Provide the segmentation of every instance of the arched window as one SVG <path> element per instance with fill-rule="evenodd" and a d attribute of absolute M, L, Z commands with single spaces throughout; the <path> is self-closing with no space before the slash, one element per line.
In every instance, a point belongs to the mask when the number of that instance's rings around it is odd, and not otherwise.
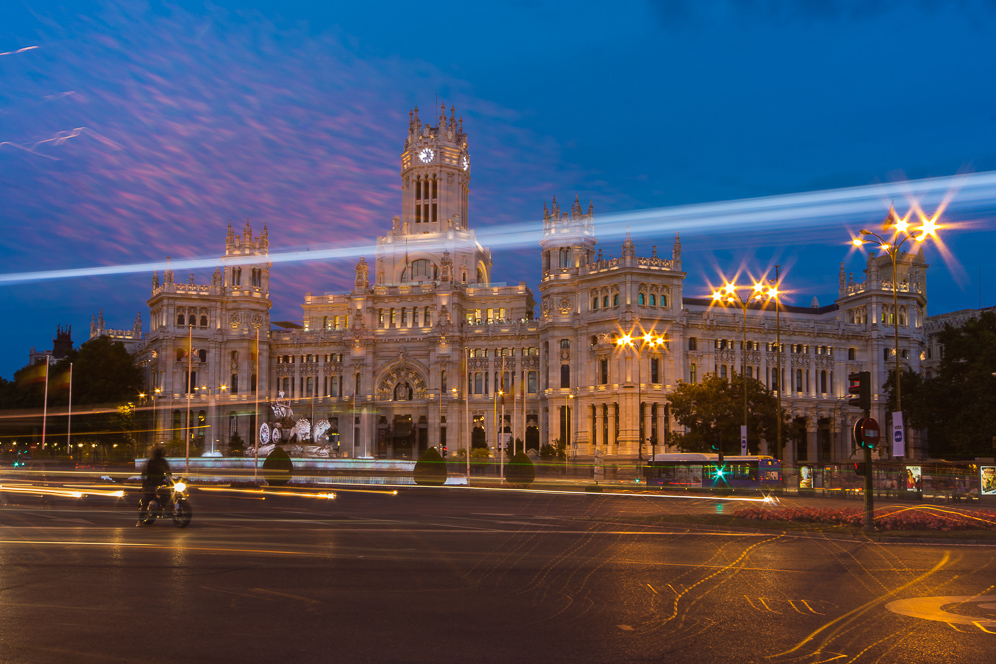
<path fill-rule="evenodd" d="M 207 350 L 201 348 L 198 352 L 198 358 L 200 362 L 206 362 L 207 360 Z"/>
<path fill-rule="evenodd" d="M 570 377 L 570 365 L 566 364 L 561 364 L 561 381 L 560 388 L 571 388 Z"/>
<path fill-rule="evenodd" d="M 649 303 L 651 307 L 655 307 L 656 305 L 656 295 L 654 294 L 650 294 L 649 299 Z"/>
<path fill-rule="evenodd" d="M 200 318 L 200 326 L 206 328 L 208 325 L 208 319 L 207 315 L 201 315 Z"/>
<path fill-rule="evenodd" d="M 692 351 L 696 351 L 697 349 L 697 338 L 691 336 L 688 340 L 688 350 Z"/>
<path fill-rule="evenodd" d="M 598 298 L 599 297 L 595 296 L 592 298 L 591 305 L 591 309 L 594 311 L 598 309 Z"/>
<path fill-rule="evenodd" d="M 179 313 L 177 317 L 177 325 L 180 326 L 184 326 L 185 324 L 185 318 L 183 313 Z"/>
<path fill-rule="evenodd" d="M 638 305 L 643 306 L 645 303 L 645 294 L 641 291 L 638 295 Z"/>
<path fill-rule="evenodd" d="M 697 381 L 697 363 L 691 363 L 689 371 L 690 377 L 690 382 L 694 385 Z"/>
<path fill-rule="evenodd" d="M 668 297 L 666 293 L 661 293 L 660 298 L 660 306 L 666 308 L 669 306 L 668 303 Z"/>
<path fill-rule="evenodd" d="M 431 261 L 427 259 L 419 259 L 412 262 L 409 269 L 403 274 L 402 281 L 422 281 L 436 279 L 437 271 L 435 264 Z"/>
<path fill-rule="evenodd" d="M 602 305 L 605 309 L 609 307 L 609 295 L 604 295 L 602 301 Z"/>
<path fill-rule="evenodd" d="M 614 293 L 613 298 L 613 307 L 618 307 L 619 305 L 619 295 Z"/>

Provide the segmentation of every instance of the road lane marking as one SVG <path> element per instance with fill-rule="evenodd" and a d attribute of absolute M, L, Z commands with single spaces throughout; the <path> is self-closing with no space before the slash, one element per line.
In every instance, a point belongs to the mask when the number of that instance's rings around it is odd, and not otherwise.
<path fill-rule="evenodd" d="M 865 612 L 875 605 L 892 595 L 913 585 L 920 582 L 941 569 L 950 560 L 950 551 L 945 551 L 941 560 L 930 570 L 897 588 L 887 592 L 883 595 L 873 599 L 827 623 L 811 633 L 791 649 L 768 657 L 769 659 L 793 653 L 812 640 L 821 632 L 841 621 L 845 624 L 855 617 Z M 830 640 L 832 635 L 825 640 L 824 644 Z"/>
<path fill-rule="evenodd" d="M 911 598 L 890 602 L 885 608 L 897 614 L 928 620 L 959 624 L 973 624 L 979 627 L 986 626 L 996 626 L 996 620 L 951 613 L 943 610 L 943 606 L 957 603 L 980 602 L 989 602 L 996 599 L 996 594 L 986 596 L 940 596 Z M 980 604 L 983 609 L 990 607 Z"/>

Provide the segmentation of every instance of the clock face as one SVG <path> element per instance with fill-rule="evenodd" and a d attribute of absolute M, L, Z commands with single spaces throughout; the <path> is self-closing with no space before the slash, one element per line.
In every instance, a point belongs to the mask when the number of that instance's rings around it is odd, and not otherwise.
<path fill-rule="evenodd" d="M 462 166 L 465 171 L 470 169 L 469 168 L 470 164 L 469 156 L 465 155 L 462 158 Z"/>
<path fill-rule="evenodd" d="M 433 159 L 434 153 L 432 149 L 427 148 L 423 148 L 419 153 L 419 159 L 424 163 L 428 163 Z"/>

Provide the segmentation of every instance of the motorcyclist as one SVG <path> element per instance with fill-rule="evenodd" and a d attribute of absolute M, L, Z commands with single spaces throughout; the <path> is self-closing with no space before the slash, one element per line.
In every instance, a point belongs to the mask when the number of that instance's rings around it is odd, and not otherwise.
<path fill-rule="evenodd" d="M 142 475 L 143 479 L 140 508 L 146 508 L 154 500 L 158 500 L 159 504 L 164 505 L 170 497 L 162 489 L 171 473 L 169 465 L 165 457 L 165 448 L 161 445 L 157 445 L 153 449 Z M 140 519 L 135 525 L 143 525 Z"/>

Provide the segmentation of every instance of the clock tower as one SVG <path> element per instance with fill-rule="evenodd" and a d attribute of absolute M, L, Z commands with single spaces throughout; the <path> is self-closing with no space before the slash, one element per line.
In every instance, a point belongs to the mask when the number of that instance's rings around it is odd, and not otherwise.
<path fill-rule="evenodd" d="M 410 114 L 408 131 L 401 156 L 402 214 L 394 218 L 391 232 L 377 240 L 376 285 L 387 285 L 411 282 L 452 282 L 458 284 L 482 284 L 491 282 L 492 261 L 490 251 L 479 244 L 468 222 L 470 169 L 471 165 L 467 136 L 452 106 L 448 118 L 443 104 L 436 126 L 421 121 L 417 107 Z"/>
<path fill-rule="evenodd" d="M 470 170 L 470 158 L 466 134 L 463 132 L 462 119 L 458 120 L 454 114 L 455 109 L 451 106 L 449 119 L 445 113 L 445 105 L 441 105 L 437 126 L 421 123 L 417 108 L 410 113 L 409 129 L 401 159 L 401 171 L 403 195 L 402 232 L 409 235 L 468 229 L 468 209 Z"/>

